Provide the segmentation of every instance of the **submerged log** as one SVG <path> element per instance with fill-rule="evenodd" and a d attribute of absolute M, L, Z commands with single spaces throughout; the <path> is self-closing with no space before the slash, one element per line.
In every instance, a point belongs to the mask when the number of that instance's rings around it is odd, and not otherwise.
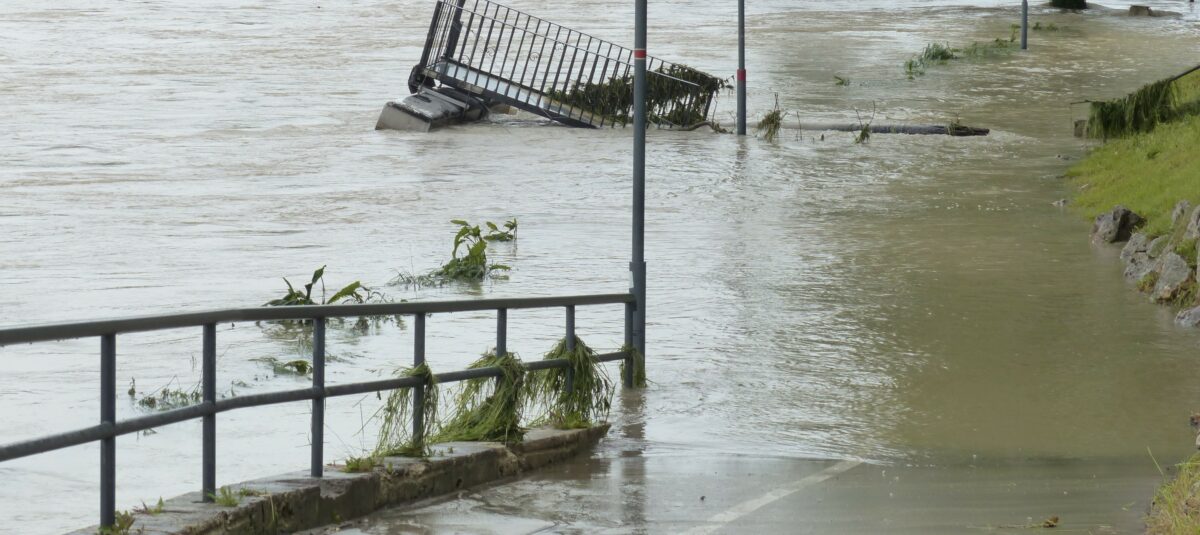
<path fill-rule="evenodd" d="M 978 128 L 958 125 L 931 125 L 867 125 L 872 134 L 895 134 L 928 135 L 975 136 L 987 136 L 991 130 L 984 128 Z M 864 125 L 854 124 L 809 124 L 801 122 L 799 129 L 813 131 L 831 131 L 860 132 L 864 129 Z"/>

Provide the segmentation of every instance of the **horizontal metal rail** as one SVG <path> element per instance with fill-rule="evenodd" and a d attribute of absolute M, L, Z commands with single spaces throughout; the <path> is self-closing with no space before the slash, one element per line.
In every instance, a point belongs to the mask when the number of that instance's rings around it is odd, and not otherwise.
<path fill-rule="evenodd" d="M 625 313 L 625 341 L 630 340 L 635 299 L 631 294 L 601 294 L 572 296 L 398 303 L 245 308 L 20 327 L 0 328 L 0 346 L 68 339 L 99 337 L 101 341 L 101 422 L 97 425 L 0 445 L 0 462 L 98 441 L 101 445 L 100 477 L 101 526 L 112 526 L 115 520 L 116 437 L 190 420 L 203 419 L 202 464 L 202 496 L 210 502 L 216 491 L 216 415 L 231 410 L 309 400 L 313 405 L 311 421 L 311 476 L 323 476 L 324 406 L 326 398 L 409 388 L 414 389 L 413 438 L 419 440 L 423 416 L 420 391 L 428 385 L 421 377 L 404 377 L 326 386 L 324 380 L 326 339 L 325 332 L 327 318 L 409 315 L 415 317 L 414 364 L 424 364 L 425 324 L 428 314 L 482 311 L 497 312 L 496 353 L 507 353 L 507 310 L 512 309 L 563 308 L 566 312 L 565 335 L 573 348 L 575 333 L 575 310 L 576 306 L 624 304 Z M 119 421 L 115 417 L 116 336 L 120 334 L 202 326 L 203 365 L 202 370 L 203 400 L 194 405 Z M 216 325 L 224 322 L 307 320 L 313 322 L 312 387 L 245 395 L 216 400 Z M 446 383 L 504 376 L 500 367 L 484 367 L 434 374 L 433 382 Z M 597 355 L 597 362 L 625 362 L 624 386 L 632 386 L 633 355 L 629 350 Z M 526 372 L 571 367 L 566 359 L 547 359 L 522 364 Z M 566 388 L 573 388 L 569 373 Z"/>
<path fill-rule="evenodd" d="M 632 294 L 599 294 L 595 295 L 447 301 L 269 307 L 244 308 L 90 321 L 4 328 L 0 328 L 0 346 L 58 340 L 94 337 L 106 334 L 120 334 L 192 327 L 208 324 L 255 321 L 312 320 L 323 318 L 426 314 L 483 311 L 502 309 L 524 309 L 630 303 L 634 302 Z"/>

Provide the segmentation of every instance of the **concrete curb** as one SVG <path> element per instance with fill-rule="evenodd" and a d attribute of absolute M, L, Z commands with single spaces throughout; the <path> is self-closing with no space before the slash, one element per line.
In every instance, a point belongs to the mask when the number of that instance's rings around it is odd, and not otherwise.
<path fill-rule="evenodd" d="M 235 494 L 245 489 L 238 506 L 228 507 L 202 502 L 198 491 L 164 501 L 164 512 L 152 515 L 139 512 L 129 533 L 149 535 L 270 534 L 311 529 L 360 517 L 384 507 L 442 495 L 461 489 L 513 476 L 570 458 L 589 448 L 607 433 L 610 425 L 604 424 L 587 429 L 569 430 L 535 429 L 528 431 L 523 442 L 509 446 L 497 443 L 461 442 L 434 445 L 435 455 L 427 459 L 391 457 L 385 459 L 372 472 L 348 473 L 339 465 L 328 465 L 324 479 L 311 478 L 305 471 L 229 485 Z M 99 528 L 94 526 L 68 535 L 95 535 Z"/>

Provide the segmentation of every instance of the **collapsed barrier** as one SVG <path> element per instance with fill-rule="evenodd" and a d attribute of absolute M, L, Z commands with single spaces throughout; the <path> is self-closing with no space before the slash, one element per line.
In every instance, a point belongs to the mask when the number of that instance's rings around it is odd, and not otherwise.
<path fill-rule="evenodd" d="M 100 338 L 100 424 L 91 427 L 0 445 L 0 462 L 53 451 L 92 442 L 100 441 L 100 526 L 107 527 L 115 525 L 116 437 L 184 421 L 202 419 L 202 494 L 207 502 L 216 494 L 216 414 L 230 410 L 308 400 L 312 402 L 310 477 L 321 478 L 324 471 L 324 416 L 325 398 L 412 388 L 412 436 L 419 440 L 425 429 L 422 389 L 433 383 L 449 383 L 489 377 L 503 378 L 505 371 L 499 367 L 482 367 L 427 376 L 408 376 L 382 380 L 325 386 L 326 319 L 335 318 L 409 315 L 414 319 L 413 366 L 425 366 L 425 325 L 428 314 L 495 310 L 497 315 L 496 355 L 507 354 L 507 313 L 511 309 L 565 308 L 566 340 L 575 341 L 575 307 L 624 304 L 624 350 L 594 356 L 597 362 L 622 361 L 624 386 L 635 385 L 635 353 L 632 349 L 635 297 L 631 294 L 601 294 L 575 296 L 405 303 L 289 306 L 236 309 L 0 329 L 0 346 L 95 337 Z M 202 365 L 202 401 L 195 405 L 120 421 L 116 421 L 116 342 L 118 334 L 201 327 Z M 219 323 L 302 320 L 312 321 L 312 387 L 217 399 L 216 376 L 216 327 Z M 543 360 L 523 364 L 525 371 L 570 369 L 572 362 L 565 358 Z M 573 388 L 567 379 L 565 389 Z"/>
<path fill-rule="evenodd" d="M 625 126 L 632 121 L 633 95 L 633 50 L 487 0 L 437 0 L 420 62 L 411 71 L 408 86 L 413 96 L 388 104 L 377 128 L 398 128 L 399 121 L 387 121 L 389 113 L 404 113 L 419 120 L 416 130 L 480 117 L 495 104 L 507 105 L 575 127 Z M 724 80 L 692 68 L 647 56 L 646 106 L 648 123 L 665 128 L 684 128 L 711 120 L 718 91 L 729 86 Z"/>

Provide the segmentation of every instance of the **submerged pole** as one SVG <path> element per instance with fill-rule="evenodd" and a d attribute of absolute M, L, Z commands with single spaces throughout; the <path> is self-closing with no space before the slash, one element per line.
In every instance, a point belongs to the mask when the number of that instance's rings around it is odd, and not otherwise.
<path fill-rule="evenodd" d="M 630 266 L 632 282 L 632 289 L 636 302 L 636 309 L 634 315 L 634 347 L 645 355 L 646 267 L 644 252 L 645 200 L 645 174 L 646 90 L 647 0 L 635 0 L 635 34 L 634 57 L 635 71 L 634 84 L 633 219 L 632 226 L 632 258 Z"/>
<path fill-rule="evenodd" d="M 737 135 L 742 136 L 746 135 L 746 80 L 745 57 L 745 0 L 738 0 L 738 49 L 739 61 L 737 73 Z"/>
<path fill-rule="evenodd" d="M 1022 0 L 1022 10 L 1021 33 L 1021 50 L 1027 50 L 1028 46 L 1028 13 L 1029 9 L 1028 0 Z"/>

